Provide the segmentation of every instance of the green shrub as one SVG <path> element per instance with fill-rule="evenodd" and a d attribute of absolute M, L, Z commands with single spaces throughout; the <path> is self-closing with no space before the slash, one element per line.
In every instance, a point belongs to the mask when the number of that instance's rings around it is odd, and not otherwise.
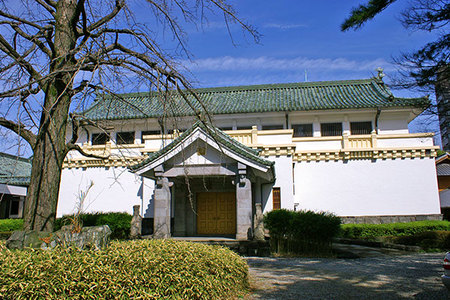
<path fill-rule="evenodd" d="M 305 253 L 312 254 L 327 253 L 331 252 L 331 241 L 339 232 L 341 219 L 333 214 L 323 212 L 303 211 L 274 210 L 268 213 L 264 217 L 265 228 L 269 229 L 271 238 L 271 247 L 274 252 L 279 253 Z"/>
<path fill-rule="evenodd" d="M 264 224 L 265 228 L 269 229 L 271 237 L 278 238 L 286 237 L 287 235 L 291 234 L 291 225 L 295 212 L 289 210 L 283 209 L 274 210 L 269 212 L 264 215 Z"/>
<path fill-rule="evenodd" d="M 0 299 L 168 299 L 224 299 L 235 298 L 244 294 L 248 287 L 248 267 L 245 261 L 230 250 L 220 247 L 169 240 L 141 240 L 137 241 L 113 241 L 109 247 L 96 251 L 83 251 L 60 248 L 51 251 L 33 250 L 14 250 L 0 249 Z"/>
<path fill-rule="evenodd" d="M 0 232 L 11 232 L 17 230 L 22 230 L 23 224 L 23 219 L 0 219 Z"/>
<path fill-rule="evenodd" d="M 403 236 L 412 235 L 428 231 L 441 230 L 450 230 L 450 222 L 446 221 L 416 221 L 418 222 L 382 224 L 346 224 L 342 225 L 341 236 L 345 238 L 362 239 L 372 239 L 383 236 Z"/>
<path fill-rule="evenodd" d="M 132 216 L 126 213 L 115 213 L 96 213 L 82 214 L 81 218 L 83 226 L 91 226 L 108 225 L 112 232 L 110 238 L 113 239 L 127 239 L 129 236 Z M 74 216 L 66 215 L 61 218 L 56 220 L 55 225 L 55 231 L 60 229 L 64 225 L 72 224 L 71 223 L 70 219 Z"/>
<path fill-rule="evenodd" d="M 387 240 L 393 243 L 407 245 L 415 246 L 419 246 L 425 250 L 429 251 L 435 249 L 446 251 L 450 250 L 450 231 L 443 231 L 437 230 L 439 231 L 429 231 L 423 232 L 408 236 L 403 236 L 391 237 Z"/>

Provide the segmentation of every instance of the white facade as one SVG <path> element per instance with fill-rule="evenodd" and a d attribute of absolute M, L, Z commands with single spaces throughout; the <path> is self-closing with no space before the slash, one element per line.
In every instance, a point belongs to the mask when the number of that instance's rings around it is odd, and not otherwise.
<path fill-rule="evenodd" d="M 261 200 L 263 211 L 267 212 L 273 209 L 272 194 L 273 187 L 279 187 L 281 194 L 281 207 L 288 209 L 306 209 L 331 212 L 343 216 L 440 215 L 434 160 L 435 150 L 432 134 L 409 134 L 407 124 L 413 117 L 413 109 L 384 110 L 377 116 L 377 110 L 361 110 L 251 114 L 224 115 L 214 116 L 216 127 L 232 129 L 224 132 L 251 148 L 259 149 L 262 157 L 275 163 L 275 182 L 263 185 L 252 193 Z M 143 135 L 144 131 L 158 130 L 158 123 L 151 119 L 143 120 L 112 121 L 111 140 L 107 145 L 92 146 L 85 133 L 81 136 L 80 145 L 93 153 L 110 155 L 109 160 L 103 162 L 93 159 L 83 158 L 79 153 L 70 153 L 63 169 L 57 216 L 73 213 L 77 203 L 77 193 L 86 189 L 91 180 L 94 184 L 83 207 L 86 212 L 107 211 L 123 211 L 131 213 L 133 205 L 141 205 L 141 214 L 146 217 L 152 217 L 151 203 L 154 181 L 130 173 L 126 167 L 142 161 L 146 155 L 153 152 L 170 143 L 173 135 Z M 342 136 L 321 136 L 321 123 L 342 123 Z M 371 122 L 373 131 L 367 135 L 351 135 L 351 122 Z M 312 137 L 294 137 L 292 127 L 297 124 L 312 124 Z M 117 132 L 134 132 L 134 145 L 115 145 Z M 178 127 L 188 128 L 193 118 L 178 119 Z M 190 163 L 203 164 L 200 160 L 208 157 L 192 157 L 185 160 Z M 284 129 L 262 130 L 266 126 L 276 125 Z M 90 128 L 90 137 L 98 129 Z M 250 126 L 254 129 L 237 129 Z"/>

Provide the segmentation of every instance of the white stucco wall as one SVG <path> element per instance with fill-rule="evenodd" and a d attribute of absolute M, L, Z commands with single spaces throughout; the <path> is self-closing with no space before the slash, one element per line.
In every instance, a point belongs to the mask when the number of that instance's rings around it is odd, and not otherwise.
<path fill-rule="evenodd" d="M 440 214 L 435 166 L 433 157 L 432 158 L 416 159 L 377 160 L 373 162 L 369 160 L 360 160 L 344 162 L 338 161 L 301 162 L 296 164 L 295 173 L 295 202 L 299 202 L 299 208 L 321 211 L 329 211 L 341 216 L 384 215 L 401 215 Z"/>
<path fill-rule="evenodd" d="M 58 206 L 57 211 L 57 217 L 61 217 L 62 215 L 74 213 L 77 203 L 77 196 L 80 191 L 85 191 L 92 180 L 94 184 L 87 196 L 84 206 L 84 212 L 126 212 L 132 215 L 133 209 L 133 205 L 141 205 L 142 210 L 147 207 L 150 195 L 145 194 L 146 198 L 143 198 L 142 182 L 141 177 L 131 173 L 125 168 L 118 168 L 113 167 L 109 168 L 92 168 L 64 169 L 62 173 Z"/>
<path fill-rule="evenodd" d="M 293 185 L 292 159 L 291 157 L 283 156 L 275 157 L 271 156 L 265 158 L 271 161 L 275 161 L 275 172 L 276 180 L 274 184 L 262 185 L 263 209 L 263 213 L 273 210 L 272 187 L 279 187 L 281 196 L 281 208 L 293 210 L 294 208 Z"/>

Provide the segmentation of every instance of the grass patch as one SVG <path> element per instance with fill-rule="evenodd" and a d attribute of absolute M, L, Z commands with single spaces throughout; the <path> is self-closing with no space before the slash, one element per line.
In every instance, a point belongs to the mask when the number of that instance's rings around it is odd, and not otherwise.
<path fill-rule="evenodd" d="M 340 236 L 344 238 L 359 239 L 376 239 L 377 237 L 390 236 L 413 236 L 413 235 L 429 231 L 446 231 L 450 230 L 450 221 L 416 221 L 418 222 L 401 223 L 379 224 L 347 224 L 341 225 L 341 232 Z"/>
<path fill-rule="evenodd" d="M 0 219 L 0 232 L 11 232 L 17 230 L 22 230 L 23 224 L 23 219 Z"/>
<path fill-rule="evenodd" d="M 0 219 L 0 240 L 4 240 L 8 239 L 11 235 L 13 231 L 18 230 L 22 230 L 23 226 L 23 219 Z"/>
<path fill-rule="evenodd" d="M 225 299 L 234 298 L 244 295 L 248 288 L 248 267 L 245 261 L 236 254 L 222 247 L 168 240 L 140 240 L 138 241 L 113 241 L 109 247 L 98 251 L 83 251 L 67 248 L 59 248 L 52 251 L 32 250 L 17 250 L 13 251 L 0 247 L 0 299 L 61 299 L 65 298 L 80 299 L 156 299 Z"/>

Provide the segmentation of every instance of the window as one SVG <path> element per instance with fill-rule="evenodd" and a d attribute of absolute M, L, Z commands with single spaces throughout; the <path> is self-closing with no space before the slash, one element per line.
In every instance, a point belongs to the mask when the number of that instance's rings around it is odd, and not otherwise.
<path fill-rule="evenodd" d="M 294 131 L 293 136 L 296 137 L 312 137 L 313 135 L 313 124 L 296 124 L 291 126 L 291 127 Z"/>
<path fill-rule="evenodd" d="M 342 123 L 321 123 L 321 136 L 341 136 L 342 134 Z"/>
<path fill-rule="evenodd" d="M 245 130 L 252 129 L 252 126 L 250 125 L 248 126 L 237 126 L 237 130 Z"/>
<path fill-rule="evenodd" d="M 161 131 L 157 130 L 151 130 L 147 131 L 142 131 L 141 134 L 141 143 L 144 143 L 144 136 L 153 135 L 161 135 Z"/>
<path fill-rule="evenodd" d="M 96 133 L 92 134 L 92 140 L 91 138 L 92 145 L 105 145 L 109 140 L 110 139 L 109 134 L 105 133 Z"/>
<path fill-rule="evenodd" d="M 224 131 L 228 131 L 232 130 L 232 127 L 219 127 L 220 130 Z"/>
<path fill-rule="evenodd" d="M 134 144 L 135 133 L 133 132 L 118 132 L 116 136 L 116 144 Z"/>
<path fill-rule="evenodd" d="M 372 130 L 372 122 L 368 121 L 369 122 L 351 122 L 350 125 L 351 135 L 359 135 L 370 134 Z"/>
<path fill-rule="evenodd" d="M 19 215 L 19 206 L 20 200 L 18 199 L 12 199 L 11 201 L 10 212 L 9 214 L 14 216 Z"/>
<path fill-rule="evenodd" d="M 143 136 L 150 135 L 161 135 L 161 131 L 159 130 L 152 130 L 148 131 L 142 131 L 141 134 L 141 138 L 142 140 Z"/>
<path fill-rule="evenodd" d="M 262 128 L 262 130 L 278 130 L 283 129 L 283 125 L 263 125 Z"/>
<path fill-rule="evenodd" d="M 273 210 L 280 209 L 281 209 L 281 197 L 280 188 L 278 187 L 274 187 L 272 192 L 273 204 Z"/>

